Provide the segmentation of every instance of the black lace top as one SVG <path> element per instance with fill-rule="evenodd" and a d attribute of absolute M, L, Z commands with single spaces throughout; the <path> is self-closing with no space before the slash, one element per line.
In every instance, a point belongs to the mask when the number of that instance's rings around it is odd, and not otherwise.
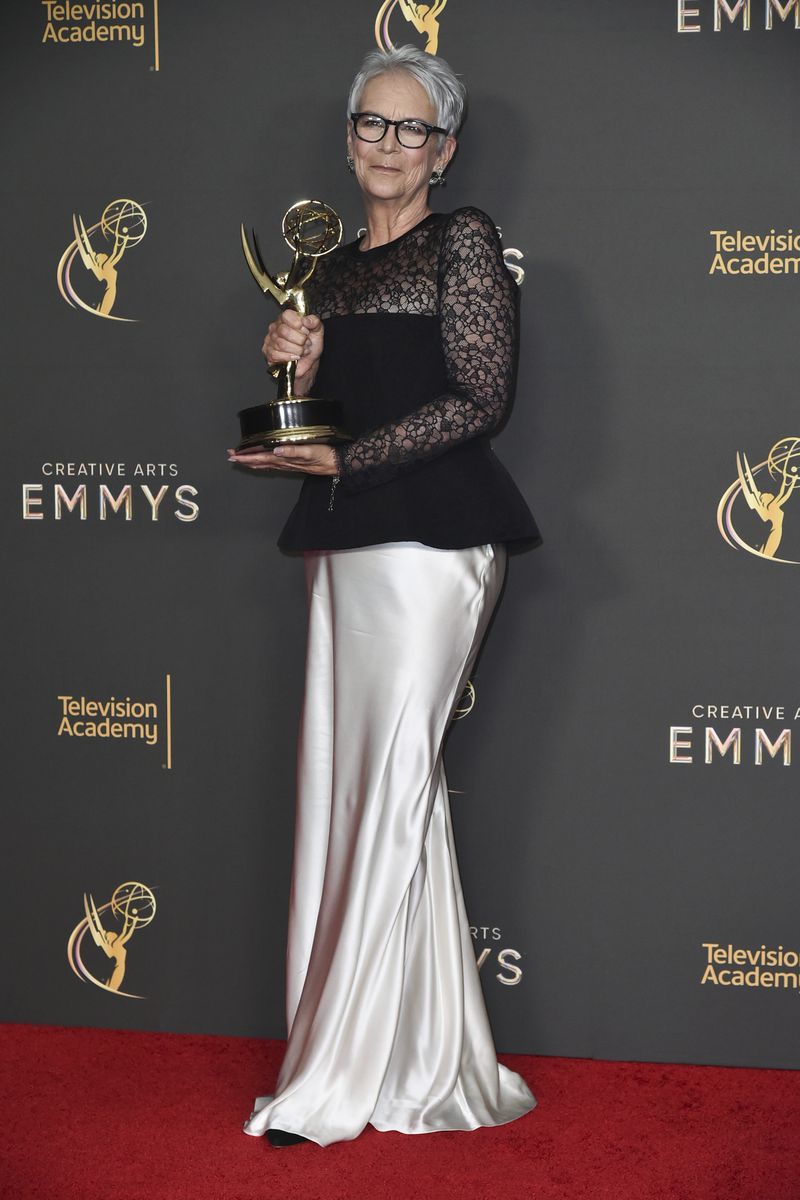
<path fill-rule="evenodd" d="M 321 316 L 325 327 L 324 349 L 312 395 L 341 401 L 352 442 L 338 447 L 339 484 L 330 477 L 308 475 L 278 542 L 283 550 L 298 550 L 352 547 L 405 539 L 453 549 L 497 541 L 536 544 L 541 540 L 530 510 L 487 440 L 507 414 L 511 399 L 517 344 L 517 287 L 504 264 L 498 234 L 488 215 L 475 208 L 462 208 L 451 214 L 432 214 L 394 241 L 362 252 L 355 241 L 320 259 L 308 288 L 309 310 Z"/>

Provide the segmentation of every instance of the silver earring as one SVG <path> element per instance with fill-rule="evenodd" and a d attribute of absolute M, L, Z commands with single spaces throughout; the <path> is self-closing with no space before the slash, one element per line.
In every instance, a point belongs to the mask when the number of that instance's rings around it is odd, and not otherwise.
<path fill-rule="evenodd" d="M 346 158 L 348 169 L 352 174 L 354 171 L 354 162 L 353 158 L 349 155 L 347 155 Z"/>
<path fill-rule="evenodd" d="M 430 178 L 429 182 L 429 186 L 444 185 L 444 170 L 441 168 L 435 168 Z"/>

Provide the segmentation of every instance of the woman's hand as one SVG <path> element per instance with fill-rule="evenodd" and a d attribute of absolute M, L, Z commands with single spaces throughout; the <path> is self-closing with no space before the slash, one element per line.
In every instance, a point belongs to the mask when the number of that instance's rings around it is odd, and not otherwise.
<path fill-rule="evenodd" d="M 321 319 L 313 314 L 303 316 L 291 308 L 282 311 L 277 320 L 270 324 L 261 351 L 270 367 L 292 361 L 296 362 L 294 393 L 300 396 L 305 396 L 313 383 L 323 348 L 324 329 Z"/>
<path fill-rule="evenodd" d="M 319 443 L 312 444 L 288 444 L 276 447 L 271 452 L 266 450 L 238 453 L 232 449 L 227 450 L 229 462 L 258 470 L 272 469 L 282 471 L 334 476 L 338 474 L 338 465 L 335 453 L 331 446 Z"/>

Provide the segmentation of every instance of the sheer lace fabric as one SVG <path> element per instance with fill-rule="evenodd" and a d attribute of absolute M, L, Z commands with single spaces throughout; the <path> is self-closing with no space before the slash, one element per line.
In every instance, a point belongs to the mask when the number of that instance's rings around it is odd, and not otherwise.
<path fill-rule="evenodd" d="M 324 320 L 337 316 L 398 313 L 438 320 L 446 375 L 446 391 L 400 419 L 385 423 L 337 449 L 341 485 L 348 493 L 380 484 L 468 439 L 489 433 L 501 423 L 510 404 L 516 352 L 517 288 L 503 260 L 498 234 L 488 215 L 475 208 L 462 208 L 449 215 L 433 214 L 394 243 L 362 253 L 353 245 L 332 256 L 329 265 L 315 276 L 312 292 L 313 309 Z"/>

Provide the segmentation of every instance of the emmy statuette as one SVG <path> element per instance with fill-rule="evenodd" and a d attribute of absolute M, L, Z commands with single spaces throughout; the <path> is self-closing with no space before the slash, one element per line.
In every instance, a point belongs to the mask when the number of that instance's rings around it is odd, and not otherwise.
<path fill-rule="evenodd" d="M 304 287 L 313 275 L 318 258 L 340 245 L 343 233 L 342 222 L 334 210 L 319 200 L 297 202 L 284 215 L 282 226 L 283 237 L 295 254 L 289 270 L 273 278 L 265 268 L 254 229 L 251 247 L 243 224 L 241 228 L 242 249 L 250 272 L 264 294 L 269 293 L 283 309 L 292 308 L 303 316 L 308 312 Z M 276 399 L 239 411 L 242 440 L 236 448 L 238 452 L 255 451 L 287 443 L 317 442 L 330 444 L 350 440 L 350 436 L 343 430 L 341 405 L 338 401 L 297 397 L 294 392 L 296 362 L 290 361 L 274 371 L 279 386 Z"/>

